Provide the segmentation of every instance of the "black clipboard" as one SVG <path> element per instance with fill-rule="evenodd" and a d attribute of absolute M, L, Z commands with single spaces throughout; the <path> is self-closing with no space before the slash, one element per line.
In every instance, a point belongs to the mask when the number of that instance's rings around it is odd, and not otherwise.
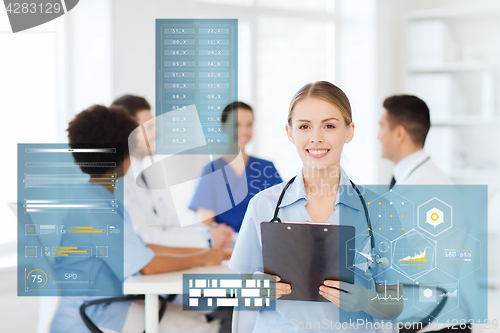
<path fill-rule="evenodd" d="M 329 302 L 319 294 L 319 288 L 326 279 L 338 280 L 349 283 L 354 283 L 354 272 L 348 269 L 354 261 L 354 251 L 347 251 L 347 241 L 355 237 L 355 228 L 351 226 L 342 226 L 326 224 L 294 223 L 285 223 L 263 222 L 261 226 L 263 260 L 264 268 L 264 273 L 280 276 L 282 282 L 291 284 L 292 290 L 291 294 L 284 295 L 279 299 L 286 300 L 315 301 Z"/>

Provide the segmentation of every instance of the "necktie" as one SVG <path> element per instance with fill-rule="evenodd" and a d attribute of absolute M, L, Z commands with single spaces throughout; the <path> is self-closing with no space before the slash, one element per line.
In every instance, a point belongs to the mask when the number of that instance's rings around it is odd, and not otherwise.
<path fill-rule="evenodd" d="M 393 176 L 390 183 L 390 189 L 392 189 L 396 183 L 396 181 L 394 177 L 395 176 Z"/>
<path fill-rule="evenodd" d="M 146 187 L 146 188 L 150 189 L 149 188 L 148 184 L 144 175 L 144 173 L 141 173 L 141 176 L 140 176 Z"/>
<path fill-rule="evenodd" d="M 146 179 L 144 175 L 144 173 L 140 173 L 142 174 L 140 176 L 145 185 L 148 190 L 149 190 L 149 187 L 147 183 Z M 153 203 L 153 210 L 154 214 L 158 215 L 157 214 L 157 211 Z"/>

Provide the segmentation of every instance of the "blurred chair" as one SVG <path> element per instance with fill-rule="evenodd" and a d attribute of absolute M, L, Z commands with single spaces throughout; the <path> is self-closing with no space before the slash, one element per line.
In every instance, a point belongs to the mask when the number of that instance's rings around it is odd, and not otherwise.
<path fill-rule="evenodd" d="M 138 300 L 144 300 L 146 295 L 127 295 L 127 296 L 96 299 L 97 300 L 86 301 L 81 305 L 80 310 L 80 315 L 83 321 L 91 333 L 105 333 L 96 326 L 86 314 L 85 311 L 86 307 L 102 304 L 108 304 L 118 302 L 128 302 Z M 170 295 L 166 298 L 159 296 L 159 298 L 161 305 L 159 311 L 159 320 L 160 322 L 166 310 L 167 306 L 167 301 L 172 301 L 176 295 Z"/>

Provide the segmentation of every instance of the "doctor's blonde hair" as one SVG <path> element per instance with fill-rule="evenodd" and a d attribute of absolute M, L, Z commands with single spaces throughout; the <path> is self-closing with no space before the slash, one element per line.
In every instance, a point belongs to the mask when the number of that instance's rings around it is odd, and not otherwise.
<path fill-rule="evenodd" d="M 352 120 L 352 113 L 350 103 L 346 95 L 341 89 L 329 82 L 325 81 L 315 81 L 317 82 L 305 84 L 293 97 L 289 107 L 288 119 L 288 123 L 291 128 L 292 124 L 292 118 L 293 110 L 297 103 L 308 98 L 316 98 L 327 102 L 337 107 L 340 111 L 347 125 L 351 124 Z"/>

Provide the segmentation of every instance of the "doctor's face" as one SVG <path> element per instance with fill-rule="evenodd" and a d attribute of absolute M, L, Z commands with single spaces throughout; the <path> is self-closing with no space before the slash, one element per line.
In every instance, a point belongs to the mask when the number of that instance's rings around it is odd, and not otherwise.
<path fill-rule="evenodd" d="M 233 140 L 237 140 L 239 148 L 243 151 L 253 136 L 253 127 L 254 117 L 253 112 L 247 109 L 241 108 L 237 108 L 237 123 L 235 117 L 233 118 L 235 111 L 229 113 L 227 121 L 223 124 L 225 131 L 229 130 L 228 126 L 232 126 L 233 130 L 233 135 L 237 134 L 237 138 L 234 136 Z"/>
<path fill-rule="evenodd" d="M 396 151 L 396 144 L 395 131 L 391 127 L 388 118 L 388 113 L 386 109 L 381 117 L 379 124 L 380 125 L 379 130 L 378 138 L 381 143 L 382 147 L 382 157 L 386 158 L 390 160 L 394 160 L 395 155 Z"/>
<path fill-rule="evenodd" d="M 238 145 L 240 149 L 244 149 L 245 147 L 252 138 L 253 134 L 253 128 L 254 116 L 252 111 L 242 108 L 238 108 L 238 121 L 237 125 L 238 131 Z"/>
<path fill-rule="evenodd" d="M 307 98 L 297 103 L 294 108 L 292 114 L 292 125 L 287 125 L 287 133 L 290 141 L 295 144 L 298 153 L 303 162 L 304 167 L 328 169 L 334 166 L 339 167 L 341 154 L 344 144 L 351 141 L 354 133 L 354 123 L 347 125 L 338 107 L 325 101 L 314 98 Z"/>
<path fill-rule="evenodd" d="M 142 130 L 137 132 L 137 145 L 131 153 L 132 155 L 140 160 L 146 156 L 151 154 L 155 154 L 155 140 L 156 136 L 155 127 L 155 122 L 151 113 L 150 110 L 142 110 L 137 112 L 135 118 L 139 126 L 143 126 L 145 133 Z M 149 143 L 149 149 L 144 138 L 144 133 L 146 135 Z"/>

